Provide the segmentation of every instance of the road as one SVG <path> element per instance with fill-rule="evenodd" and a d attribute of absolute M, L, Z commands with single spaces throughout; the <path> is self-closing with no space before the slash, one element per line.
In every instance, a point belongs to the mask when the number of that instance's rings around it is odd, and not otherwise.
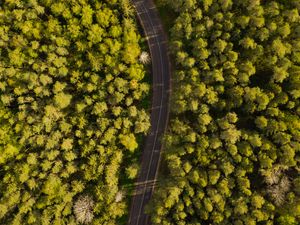
<path fill-rule="evenodd" d="M 171 67 L 168 52 L 167 39 L 157 10 L 152 0 L 132 0 L 136 10 L 138 17 L 148 41 L 152 62 L 152 75 L 153 79 L 152 90 L 151 127 L 145 142 L 141 160 L 141 168 L 137 180 L 140 185 L 136 186 L 131 205 L 128 224 L 131 225 L 146 225 L 150 224 L 150 219 L 149 215 L 145 214 L 144 210 L 152 195 L 154 190 L 154 184 L 157 178 L 162 146 L 161 139 L 166 129 L 169 115 L 169 96 L 171 87 L 170 83 L 171 77 Z"/>

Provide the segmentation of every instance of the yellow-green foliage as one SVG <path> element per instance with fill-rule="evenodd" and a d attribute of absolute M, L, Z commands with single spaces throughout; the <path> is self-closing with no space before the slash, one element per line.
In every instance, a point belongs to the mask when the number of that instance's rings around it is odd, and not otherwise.
<path fill-rule="evenodd" d="M 126 200 L 116 202 L 115 198 L 120 188 L 119 180 L 120 176 L 126 176 L 126 168 L 131 169 L 130 162 L 123 163 L 124 157 L 134 158 L 131 153 L 138 148 L 136 137 L 145 134 L 150 126 L 148 112 L 138 104 L 149 94 L 149 84 L 142 81 L 146 71 L 145 67 L 138 60 L 141 50 L 141 40 L 131 6 L 127 0 L 118 1 L 106 0 L 27 0 L 0 0 L 0 7 L 0 181 L 0 224 L 76 224 L 73 207 L 78 197 L 87 194 L 93 199 L 93 224 L 115 224 L 117 219 L 126 213 Z"/>
<path fill-rule="evenodd" d="M 300 106 L 299 102 L 300 84 L 300 19 L 299 15 L 300 5 L 298 0 L 279 1 L 247 0 L 160 0 L 168 3 L 179 14 L 170 31 L 171 50 L 176 63 L 171 109 L 173 114 L 171 118 L 169 133 L 165 136 L 166 154 L 165 160 L 169 169 L 161 188 L 156 188 L 156 196 L 152 209 L 153 224 L 228 224 L 232 225 L 279 224 L 300 224 L 299 203 L 299 181 L 293 182 L 299 176 L 300 160 Z"/>

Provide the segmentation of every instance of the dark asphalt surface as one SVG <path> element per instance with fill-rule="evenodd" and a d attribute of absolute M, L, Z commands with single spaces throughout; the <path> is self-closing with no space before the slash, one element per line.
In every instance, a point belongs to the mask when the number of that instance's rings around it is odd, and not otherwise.
<path fill-rule="evenodd" d="M 169 112 L 169 101 L 171 73 L 171 67 L 168 53 L 167 38 L 164 32 L 162 23 L 155 5 L 152 0 L 132 0 L 137 12 L 138 17 L 143 28 L 146 37 L 148 37 L 148 43 L 151 55 L 152 63 L 152 77 L 153 75 L 152 93 L 151 127 L 145 143 L 141 160 L 141 168 L 137 180 L 140 185 L 136 186 L 134 195 L 131 204 L 128 225 L 146 225 L 150 224 L 150 220 L 149 215 L 145 214 L 144 209 L 152 196 L 154 189 L 153 183 L 156 180 L 159 166 L 161 149 L 162 148 L 161 139 L 167 127 Z"/>

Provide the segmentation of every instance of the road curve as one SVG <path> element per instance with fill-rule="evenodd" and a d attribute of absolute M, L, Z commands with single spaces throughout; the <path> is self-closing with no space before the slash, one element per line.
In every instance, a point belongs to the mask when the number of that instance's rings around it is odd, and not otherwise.
<path fill-rule="evenodd" d="M 154 183 L 157 177 L 162 146 L 161 139 L 166 129 L 169 116 L 169 97 L 171 86 L 171 67 L 168 52 L 167 39 L 157 10 L 152 0 L 132 0 L 132 2 L 135 7 L 138 17 L 148 41 L 152 62 L 152 78 L 153 76 L 152 93 L 151 124 L 150 131 L 145 142 L 141 160 L 141 168 L 137 180 L 138 185 L 136 186 L 131 205 L 128 224 L 131 225 L 146 225 L 150 224 L 150 220 L 149 215 L 145 214 L 144 210 L 145 206 L 149 201 L 154 190 Z"/>

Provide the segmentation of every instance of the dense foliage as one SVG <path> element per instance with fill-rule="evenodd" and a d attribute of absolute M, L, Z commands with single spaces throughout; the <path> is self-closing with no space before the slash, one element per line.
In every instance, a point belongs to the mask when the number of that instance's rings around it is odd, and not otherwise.
<path fill-rule="evenodd" d="M 80 222 L 96 224 L 112 224 L 127 211 L 125 200 L 120 198 L 119 178 L 127 173 L 130 178 L 136 176 L 137 164 L 123 161 L 133 155 L 138 146 L 138 138 L 146 133 L 149 127 L 149 117 L 140 102 L 149 94 L 149 84 L 143 80 L 146 70 L 138 60 L 141 53 L 141 39 L 137 31 L 133 8 L 127 0 L 3 0 L 0 3 L 0 178 L 0 224 L 20 225 L 31 224 L 77 224 L 76 219 Z"/>
<path fill-rule="evenodd" d="M 172 103 L 173 114 L 168 133 L 165 138 L 165 160 L 168 169 L 164 178 L 169 180 L 156 190 L 156 196 L 152 208 L 152 219 L 155 224 L 187 224 L 194 225 L 207 224 L 246 225 L 265 224 L 296 225 L 300 224 L 300 108 L 299 100 L 300 94 L 300 0 L 295 0 L 165 0 L 173 8 L 177 17 L 170 32 L 172 52 L 176 62 Z"/>

